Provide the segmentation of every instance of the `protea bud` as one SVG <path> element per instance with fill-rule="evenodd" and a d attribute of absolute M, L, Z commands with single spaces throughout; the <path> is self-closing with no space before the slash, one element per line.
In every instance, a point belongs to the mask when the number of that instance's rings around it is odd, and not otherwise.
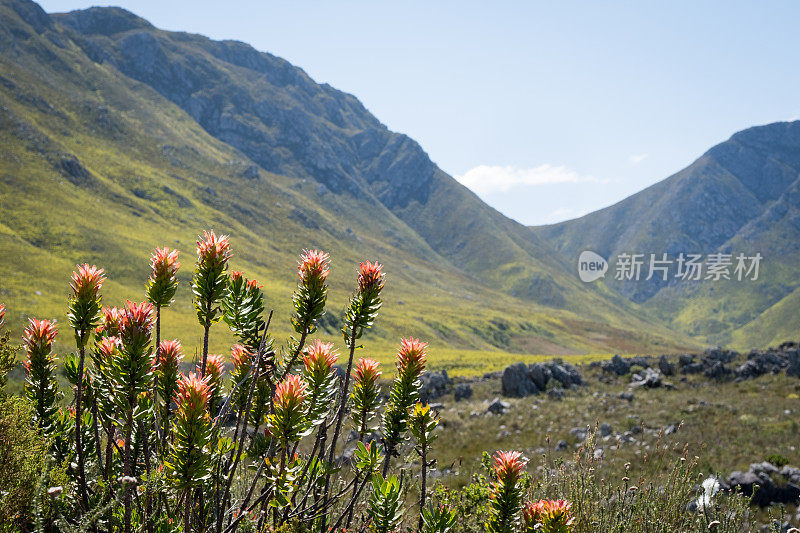
<path fill-rule="evenodd" d="M 385 275 L 382 271 L 383 266 L 377 262 L 373 263 L 368 261 L 361 263 L 357 280 L 357 291 L 350 299 L 344 318 L 343 336 L 348 346 L 362 336 L 364 330 L 372 326 L 382 304 L 380 294 L 385 282 Z"/>
<path fill-rule="evenodd" d="M 210 354 L 207 359 L 206 376 L 205 376 L 208 381 L 210 392 L 210 398 L 208 403 L 210 412 L 212 416 L 216 415 L 218 410 L 222 403 L 222 398 L 223 382 L 222 378 L 224 373 L 224 357 L 220 354 Z M 197 372 L 201 373 L 201 368 L 197 367 Z"/>
<path fill-rule="evenodd" d="M 197 263 L 192 283 L 192 290 L 194 297 L 194 304 L 199 322 L 204 329 L 202 360 L 202 374 L 206 370 L 208 347 L 208 337 L 211 324 L 219 319 L 219 305 L 226 290 L 228 281 L 225 272 L 232 254 L 227 236 L 223 235 L 218 238 L 212 230 L 203 232 L 203 236 L 197 240 Z"/>
<path fill-rule="evenodd" d="M 421 385 L 419 378 L 424 369 L 427 356 L 427 344 L 411 337 L 407 339 L 402 339 L 396 362 L 397 376 L 393 382 L 383 419 L 384 425 L 384 440 L 387 452 L 387 459 L 383 470 L 388 471 L 388 465 L 397 445 L 401 442 L 408 425 L 409 411 L 419 398 L 419 389 Z"/>
<path fill-rule="evenodd" d="M 256 280 L 248 280 L 244 278 L 241 272 L 235 271 L 230 274 L 228 290 L 222 304 L 224 312 L 223 318 L 239 341 L 253 352 L 257 351 L 260 345 L 261 335 L 264 325 L 263 314 L 264 310 L 263 295 L 261 291 L 261 287 Z"/>
<path fill-rule="evenodd" d="M 548 533 L 569 533 L 572 529 L 574 523 L 574 519 L 571 509 L 572 504 L 564 500 L 540 500 L 535 502 L 528 502 L 523 509 L 523 517 L 524 531 L 527 533 L 537 532 Z"/>
<path fill-rule="evenodd" d="M 154 305 L 161 307 L 169 306 L 172 302 L 177 289 L 178 282 L 177 277 L 177 272 L 180 265 L 178 259 L 179 251 L 166 248 L 159 248 L 157 247 L 151 257 L 151 273 L 148 279 L 146 288 L 147 296 L 147 300 Z"/>
<path fill-rule="evenodd" d="M 102 312 L 101 323 L 96 329 L 97 334 L 104 337 L 119 337 L 120 331 L 120 326 L 122 315 L 122 311 L 116 307 L 103 307 Z"/>
<path fill-rule="evenodd" d="M 173 400 L 177 389 L 179 373 L 179 367 L 183 357 L 181 342 L 178 339 L 161 341 L 157 355 L 155 367 L 158 374 L 158 391 L 164 405 L 168 410 L 170 404 Z"/>
<path fill-rule="evenodd" d="M 521 483 L 522 473 L 526 463 L 520 452 L 512 451 L 498 451 L 494 457 L 494 470 L 497 479 L 491 488 L 490 503 L 491 516 L 486 529 L 492 533 L 510 533 L 515 531 L 517 520 L 521 505 L 523 489 Z"/>
<path fill-rule="evenodd" d="M 329 254 L 316 250 L 304 250 L 298 263 L 298 275 L 301 281 L 293 294 L 293 302 L 295 310 L 291 320 L 296 332 L 301 333 L 310 333 L 314 331 L 316 322 L 323 314 L 328 290 L 326 279 L 329 274 Z"/>
<path fill-rule="evenodd" d="M 93 329 L 99 322 L 100 305 L 101 297 L 99 292 L 105 279 L 102 270 L 93 265 L 84 264 L 78 266 L 77 270 L 73 272 L 70 284 L 72 292 L 69 299 L 68 310 L 68 319 L 75 332 L 76 341 L 79 348 L 83 348 L 88 340 L 87 333 Z"/>
<path fill-rule="evenodd" d="M 211 476 L 210 452 L 207 448 L 211 438 L 211 419 L 207 409 L 211 394 L 209 380 L 191 372 L 188 376 L 182 376 L 178 382 L 177 407 L 177 414 L 174 426 L 174 442 L 172 455 L 167 466 L 177 490 L 188 490 L 202 486 Z"/>
<path fill-rule="evenodd" d="M 297 442 L 308 433 L 310 426 L 306 418 L 306 411 L 304 404 L 307 394 L 307 386 L 298 375 L 288 374 L 276 388 L 273 398 L 273 413 L 268 416 L 267 428 L 272 435 L 279 440 L 286 450 L 289 442 Z"/>
<path fill-rule="evenodd" d="M 354 383 L 351 396 L 353 406 L 352 411 L 352 417 L 360 439 L 370 429 L 369 424 L 375 417 L 380 403 L 379 398 L 380 392 L 378 382 L 381 374 L 379 362 L 370 358 L 360 358 L 353 373 Z"/>
<path fill-rule="evenodd" d="M 120 322 L 120 339 L 124 349 L 130 351 L 141 351 L 147 348 L 151 341 L 151 337 L 154 324 L 153 308 L 152 304 L 144 302 L 137 304 L 128 300 L 125 308 L 121 311 Z"/>
<path fill-rule="evenodd" d="M 27 372 L 25 391 L 28 398 L 34 403 L 35 419 L 38 426 L 46 431 L 50 429 L 58 411 L 58 387 L 55 375 L 55 359 L 52 353 L 52 344 L 57 334 L 55 325 L 47 320 L 30 319 L 23 335 L 23 343 L 26 353 L 25 367 Z"/>
<path fill-rule="evenodd" d="M 322 422 L 331 406 L 337 387 L 337 376 L 333 368 L 339 355 L 333 348 L 333 344 L 317 339 L 311 343 L 306 345 L 304 349 L 303 368 L 302 375 L 308 387 L 308 419 L 314 426 Z"/>

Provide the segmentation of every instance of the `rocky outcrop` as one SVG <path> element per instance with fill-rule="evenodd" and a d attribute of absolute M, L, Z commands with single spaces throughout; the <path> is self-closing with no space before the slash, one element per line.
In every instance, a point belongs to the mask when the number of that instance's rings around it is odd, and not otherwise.
<path fill-rule="evenodd" d="M 800 504 L 800 469 L 789 466 L 777 467 L 767 462 L 751 464 L 747 472 L 735 471 L 728 476 L 724 489 L 740 492 L 751 497 L 752 502 L 761 506 L 766 506 L 774 504 Z"/>
<path fill-rule="evenodd" d="M 445 369 L 440 372 L 424 372 L 420 378 L 422 385 L 420 389 L 420 399 L 424 402 L 429 402 L 440 397 L 449 392 L 452 388 L 452 381 Z"/>
<path fill-rule="evenodd" d="M 552 361 L 548 363 L 536 363 L 529 365 L 522 363 L 511 365 L 504 370 L 501 379 L 502 391 L 505 396 L 522 397 L 540 393 L 545 391 L 549 388 L 559 387 L 567 389 L 583 384 L 583 380 L 577 369 L 568 363 Z M 550 383 L 555 385 L 550 387 Z"/>

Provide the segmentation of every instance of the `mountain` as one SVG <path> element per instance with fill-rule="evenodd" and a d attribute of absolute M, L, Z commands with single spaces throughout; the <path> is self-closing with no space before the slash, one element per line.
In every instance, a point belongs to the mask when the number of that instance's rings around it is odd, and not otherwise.
<path fill-rule="evenodd" d="M 369 336 L 369 347 L 387 360 L 399 335 L 414 334 L 432 342 L 434 365 L 482 369 L 506 352 L 564 354 L 595 352 L 675 351 L 695 342 L 643 316 L 637 305 L 605 286 L 581 285 L 566 260 L 541 236 L 497 213 L 433 164 L 417 142 L 387 129 L 354 97 L 318 83 L 288 62 L 239 43 L 161 30 L 122 8 L 97 8 L 52 16 L 28 0 L 0 0 L 0 250 L 0 297 L 8 306 L 11 325 L 19 329 L 27 315 L 63 318 L 68 275 L 76 262 L 93 261 L 107 269 L 110 280 L 104 291 L 107 304 L 142 298 L 149 253 L 156 244 L 182 249 L 181 288 L 177 302 L 165 315 L 165 330 L 194 347 L 199 339 L 187 287 L 191 274 L 195 236 L 204 227 L 231 234 L 235 252 L 234 267 L 262 281 L 268 306 L 276 308 L 275 332 L 286 335 L 296 256 L 303 247 L 322 247 L 334 256 L 329 309 L 323 334 L 336 339 L 340 311 L 353 285 L 355 263 L 365 258 L 381 260 L 390 274 L 383 317 Z M 214 350 L 223 351 L 230 339 L 216 325 Z"/>
<path fill-rule="evenodd" d="M 705 341 L 740 346 L 764 345 L 794 338 L 798 335 L 797 312 L 800 308 L 798 269 L 800 262 L 800 122 L 781 122 L 747 129 L 709 150 L 684 170 L 614 205 L 572 221 L 531 229 L 533 233 L 550 243 L 566 258 L 577 258 L 581 250 L 590 249 L 607 258 L 623 253 L 666 253 L 673 258 L 682 253 L 762 254 L 758 281 L 732 280 L 687 282 L 671 279 L 665 282 L 657 276 L 651 281 L 614 281 L 609 275 L 605 284 L 641 305 L 642 310 L 673 328 Z"/>

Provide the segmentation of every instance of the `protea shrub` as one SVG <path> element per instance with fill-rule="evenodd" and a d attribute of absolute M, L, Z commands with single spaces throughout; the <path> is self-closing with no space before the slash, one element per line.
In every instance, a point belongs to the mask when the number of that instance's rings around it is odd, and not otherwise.
<path fill-rule="evenodd" d="M 219 306 L 227 288 L 228 280 L 225 274 L 232 253 L 227 235 L 218 236 L 211 230 L 204 232 L 197 242 L 197 262 L 192 282 L 192 291 L 194 298 L 194 305 L 200 325 L 204 328 L 201 374 L 205 375 L 207 360 L 209 331 L 212 323 L 219 320 L 221 316 Z"/>
<path fill-rule="evenodd" d="M 491 489 L 490 504 L 491 517 L 486 526 L 488 531 L 492 533 L 513 533 L 517 525 L 523 497 L 522 476 L 526 463 L 519 451 L 498 451 L 494 456 L 494 471 L 496 479 Z"/>
<path fill-rule="evenodd" d="M 268 329 L 273 313 L 266 314 L 261 286 L 237 270 L 227 275 L 231 254 L 228 238 L 207 230 L 198 240 L 197 261 L 192 283 L 194 305 L 203 333 L 203 352 L 196 373 L 180 374 L 183 351 L 180 340 L 160 340 L 159 312 L 177 296 L 178 252 L 158 247 L 152 255 L 144 303 L 127 302 L 123 308 L 99 306 L 104 272 L 88 265 L 80 265 L 73 276 L 69 304 L 70 320 L 79 350 L 91 343 L 90 364 L 80 380 L 77 363 L 66 364 L 67 374 L 84 395 L 73 410 L 60 409 L 53 344 L 57 329 L 52 322 L 32 319 L 24 332 L 26 395 L 33 401 L 34 423 L 49 443 L 54 464 L 67 465 L 64 496 L 57 496 L 65 524 L 87 531 L 179 531 L 208 531 L 232 533 L 246 523 L 259 531 L 311 530 L 315 531 L 372 530 L 389 532 L 405 526 L 425 532 L 447 532 L 455 526 L 457 505 L 438 494 L 433 503 L 426 483 L 438 419 L 429 406 L 419 403 L 420 378 L 427 364 L 427 344 L 413 338 L 402 339 L 396 356 L 396 373 L 385 399 L 381 393 L 381 367 L 375 359 L 353 357 L 377 317 L 386 280 L 382 264 L 361 262 L 353 292 L 342 316 L 346 363 L 338 370 L 339 353 L 333 343 L 313 337 L 327 302 L 330 258 L 326 252 L 306 249 L 300 257 L 290 319 L 293 335 L 276 354 Z M 490 489 L 488 531 L 511 531 L 519 526 L 525 462 L 517 452 L 499 452 L 495 458 L 495 479 Z M 541 514 L 521 513 L 525 525 L 548 531 L 568 531 L 573 521 L 568 503 L 541 504 Z M 229 359 L 208 353 L 209 329 L 222 317 L 236 338 Z M 349 469 L 336 459 L 342 447 L 337 441 L 345 416 L 358 436 Z M 422 461 L 390 473 L 392 457 L 416 451 Z M 404 513 L 407 486 L 420 474 L 419 503 Z M 36 530 L 35 519 L 26 517 L 17 529 Z M 379 439 L 365 443 L 368 432 L 380 432 Z M 0 327 L 5 319 L 5 307 L 0 304 Z M 413 437 L 413 449 L 403 444 Z"/>
<path fill-rule="evenodd" d="M 58 401 L 60 397 L 56 376 L 55 358 L 52 349 L 53 342 L 57 334 L 56 326 L 48 320 L 31 319 L 23 334 L 23 344 L 26 354 L 26 359 L 24 364 L 26 371 L 25 392 L 27 397 L 33 402 L 34 408 L 35 423 L 46 432 L 51 428 L 58 410 Z"/>

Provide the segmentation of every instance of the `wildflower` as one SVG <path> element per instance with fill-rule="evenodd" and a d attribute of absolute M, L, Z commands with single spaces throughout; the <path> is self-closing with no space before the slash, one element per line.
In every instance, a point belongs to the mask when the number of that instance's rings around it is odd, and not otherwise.
<path fill-rule="evenodd" d="M 327 296 L 327 290 L 326 279 L 329 274 L 329 254 L 316 250 L 304 250 L 298 263 L 298 273 L 300 282 L 292 297 L 295 310 L 291 320 L 296 332 L 302 334 L 312 333 L 315 329 L 315 323 L 323 314 Z"/>
<path fill-rule="evenodd" d="M 370 358 L 360 358 L 353 373 L 354 383 L 351 398 L 353 406 L 352 413 L 353 421 L 361 438 L 370 429 L 368 425 L 375 416 L 379 405 L 379 389 L 377 383 L 381 374 L 379 362 Z"/>
<path fill-rule="evenodd" d="M 78 266 L 76 271 L 72 275 L 70 286 L 73 292 L 72 297 L 76 299 L 85 300 L 91 300 L 97 298 L 99 292 L 105 279 L 104 270 L 93 265 L 84 264 Z"/>
<path fill-rule="evenodd" d="M 273 398 L 274 412 L 268 416 L 267 428 L 272 436 L 278 439 L 286 451 L 289 442 L 299 441 L 303 436 L 307 435 L 310 428 L 306 416 L 306 412 L 303 405 L 307 395 L 307 386 L 298 375 L 288 374 L 276 388 Z"/>
<path fill-rule="evenodd" d="M 203 378 L 193 372 L 188 375 L 182 375 L 178 382 L 177 404 L 180 411 L 185 414 L 191 414 L 197 416 L 204 411 L 211 396 L 211 388 L 207 377 Z"/>
<path fill-rule="evenodd" d="M 208 446 L 211 439 L 211 421 L 207 408 L 211 393 L 208 379 L 191 372 L 188 376 L 181 376 L 178 385 L 177 403 L 178 410 L 174 427 L 175 438 L 170 459 L 166 465 L 174 484 L 178 490 L 187 491 L 202 485 L 211 475 L 211 456 Z"/>
<path fill-rule="evenodd" d="M 234 368 L 234 369 L 247 368 L 249 371 L 249 366 L 251 357 L 250 353 L 242 344 L 237 344 L 232 347 L 231 352 L 231 358 Z"/>
<path fill-rule="evenodd" d="M 540 528 L 545 515 L 544 501 L 542 500 L 527 502 L 523 507 L 522 511 L 524 530 L 527 533 L 532 533 Z"/>
<path fill-rule="evenodd" d="M 417 401 L 421 384 L 419 378 L 425 366 L 427 344 L 413 338 L 402 339 L 396 362 L 397 376 L 393 382 L 383 419 L 384 427 L 384 439 L 386 446 L 386 460 L 383 471 L 387 472 L 390 458 L 394 452 L 408 426 L 409 410 Z"/>
<path fill-rule="evenodd" d="M 698 510 L 702 510 L 712 503 L 714 496 L 720 491 L 721 487 L 718 478 L 714 476 L 710 476 L 704 480 L 701 485 L 703 489 L 703 493 L 699 497 L 696 502 Z"/>
<path fill-rule="evenodd" d="M 25 394 L 33 402 L 35 421 L 39 427 L 49 431 L 55 419 L 58 409 L 57 403 L 59 398 L 58 387 L 55 375 L 55 359 L 52 353 L 52 344 L 57 334 L 56 326 L 48 320 L 29 319 L 29 323 L 23 333 L 23 343 L 26 353 L 26 359 L 24 364 L 27 374 L 25 384 Z"/>
<path fill-rule="evenodd" d="M 228 279 L 225 273 L 232 254 L 227 235 L 219 236 L 218 238 L 212 230 L 203 232 L 203 236 L 197 240 L 197 263 L 192 282 L 192 290 L 194 297 L 194 305 L 199 322 L 204 328 L 201 374 L 205 375 L 207 362 L 209 329 L 212 323 L 220 319 L 219 307 L 228 285 Z"/>
<path fill-rule="evenodd" d="M 382 271 L 383 265 L 376 262 L 374 263 L 368 261 L 360 263 L 360 269 L 357 281 L 359 292 L 363 293 L 370 291 L 379 291 L 383 288 L 385 281 L 385 275 Z"/>
<path fill-rule="evenodd" d="M 304 354 L 302 375 L 308 387 L 308 418 L 313 425 L 322 423 L 329 410 L 337 389 L 338 381 L 332 366 L 337 362 L 338 353 L 333 349 L 333 344 L 317 339 L 304 347 Z"/>
<path fill-rule="evenodd" d="M 212 268 L 216 266 L 225 265 L 229 261 L 232 256 L 232 252 L 230 248 L 229 237 L 226 235 L 216 236 L 213 230 L 208 231 L 203 231 L 203 236 L 197 242 L 197 249 L 198 261 Z"/>
<path fill-rule="evenodd" d="M 160 343 L 156 358 L 156 368 L 158 377 L 157 388 L 161 401 L 160 408 L 162 421 L 163 439 L 166 440 L 171 412 L 171 405 L 178 388 L 179 370 L 179 366 L 183 357 L 181 344 L 179 340 L 165 340 Z"/>
<path fill-rule="evenodd" d="M 122 316 L 122 311 L 116 307 L 106 307 L 108 306 L 102 308 L 101 324 L 97 327 L 96 332 L 100 335 L 112 337 L 119 337 L 119 329 Z"/>
<path fill-rule="evenodd" d="M 157 247 L 151 257 L 150 265 L 152 270 L 147 282 L 147 298 L 149 302 L 156 306 L 161 307 L 170 305 L 176 292 L 178 283 L 177 276 L 177 272 L 180 266 L 178 259 L 179 251 L 166 248 L 161 248 Z"/>
<path fill-rule="evenodd" d="M 150 343 L 152 331 L 154 326 L 153 305 L 145 302 L 137 304 L 128 300 L 125 307 L 121 312 L 120 321 L 120 337 L 123 347 L 129 350 L 140 350 Z"/>
<path fill-rule="evenodd" d="M 504 533 L 514 530 L 521 504 L 522 497 L 521 476 L 526 463 L 519 451 L 498 451 L 494 456 L 494 469 L 497 479 L 493 485 L 491 491 L 490 510 L 491 516 L 486 529 L 493 533 Z"/>
<path fill-rule="evenodd" d="M 68 311 L 68 319 L 75 332 L 75 336 L 79 349 L 83 348 L 88 340 L 86 333 L 98 325 L 101 298 L 99 292 L 105 280 L 102 270 L 93 265 L 84 264 L 78 266 L 72 275 L 70 285 L 72 292 L 69 298 Z"/>
<path fill-rule="evenodd" d="M 321 286 L 325 281 L 329 273 L 329 254 L 318 250 L 303 250 L 298 266 L 298 272 L 301 282 L 304 286 Z"/>

